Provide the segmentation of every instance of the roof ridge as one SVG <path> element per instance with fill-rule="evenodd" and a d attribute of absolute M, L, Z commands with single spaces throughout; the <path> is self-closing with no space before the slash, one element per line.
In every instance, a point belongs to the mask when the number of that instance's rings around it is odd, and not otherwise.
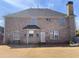
<path fill-rule="evenodd" d="M 24 12 L 22 13 L 27 12 L 31 13 L 28 11 L 32 11 L 33 10 L 34 11 L 39 10 L 43 10 L 47 11 L 45 10 L 50 11 L 55 13 L 59 13 L 65 15 L 67 15 L 61 12 L 50 9 L 46 8 L 30 8 L 28 9 L 24 9 L 26 10 L 19 11 L 15 13 L 9 14 L 5 16 L 3 17 L 5 17 L 18 14 L 18 13 L 22 14 L 20 13 Z"/>

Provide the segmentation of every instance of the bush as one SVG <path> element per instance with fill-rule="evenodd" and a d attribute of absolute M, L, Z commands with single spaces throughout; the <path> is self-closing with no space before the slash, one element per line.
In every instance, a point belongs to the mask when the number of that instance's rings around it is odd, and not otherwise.
<path fill-rule="evenodd" d="M 76 34 L 77 37 L 79 37 L 79 34 Z"/>
<path fill-rule="evenodd" d="M 76 35 L 78 38 L 79 34 L 79 31 L 76 31 Z"/>

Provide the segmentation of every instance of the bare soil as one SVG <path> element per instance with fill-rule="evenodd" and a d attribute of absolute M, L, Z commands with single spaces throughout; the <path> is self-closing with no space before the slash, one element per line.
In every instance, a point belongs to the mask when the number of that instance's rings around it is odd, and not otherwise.
<path fill-rule="evenodd" d="M 79 47 L 44 47 L 30 48 L 12 48 L 6 45 L 1 45 L 0 48 L 0 57 L 3 58 L 8 58 L 6 57 L 11 58 L 74 58 L 75 56 L 75 58 L 79 57 Z"/>

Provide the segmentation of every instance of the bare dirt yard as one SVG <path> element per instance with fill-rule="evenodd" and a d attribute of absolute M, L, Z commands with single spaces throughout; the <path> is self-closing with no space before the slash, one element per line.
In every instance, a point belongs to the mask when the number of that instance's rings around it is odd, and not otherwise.
<path fill-rule="evenodd" d="M 7 58 L 8 56 L 8 58 L 12 57 L 10 58 L 16 58 L 14 57 L 18 58 L 16 57 L 21 58 L 28 58 L 26 57 L 31 58 L 38 58 L 36 57 L 41 58 L 41 57 L 44 58 L 49 58 L 47 57 L 52 58 L 61 58 L 59 57 L 63 58 L 61 57 L 65 58 L 69 57 L 67 58 L 71 58 L 75 57 L 75 58 L 79 57 L 79 47 L 48 47 L 34 48 L 12 48 L 6 45 L 1 45 L 0 48 L 0 57 L 4 58 L 2 57 Z"/>

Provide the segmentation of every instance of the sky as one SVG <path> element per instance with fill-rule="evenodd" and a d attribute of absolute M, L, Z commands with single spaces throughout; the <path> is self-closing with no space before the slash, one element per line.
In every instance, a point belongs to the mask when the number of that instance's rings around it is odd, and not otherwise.
<path fill-rule="evenodd" d="M 68 1 L 73 1 L 74 5 L 73 4 L 74 8 L 74 14 L 77 16 L 75 17 L 76 23 L 76 28 L 79 29 L 79 6 L 78 8 L 79 4 L 79 0 L 0 0 L 0 26 L 4 26 L 4 18 L 1 16 L 4 16 L 8 14 L 14 13 L 20 11 L 30 8 L 47 8 L 58 11 L 64 13 L 68 12 L 67 11 L 67 10 L 66 7 L 67 9 L 66 5 Z"/>

